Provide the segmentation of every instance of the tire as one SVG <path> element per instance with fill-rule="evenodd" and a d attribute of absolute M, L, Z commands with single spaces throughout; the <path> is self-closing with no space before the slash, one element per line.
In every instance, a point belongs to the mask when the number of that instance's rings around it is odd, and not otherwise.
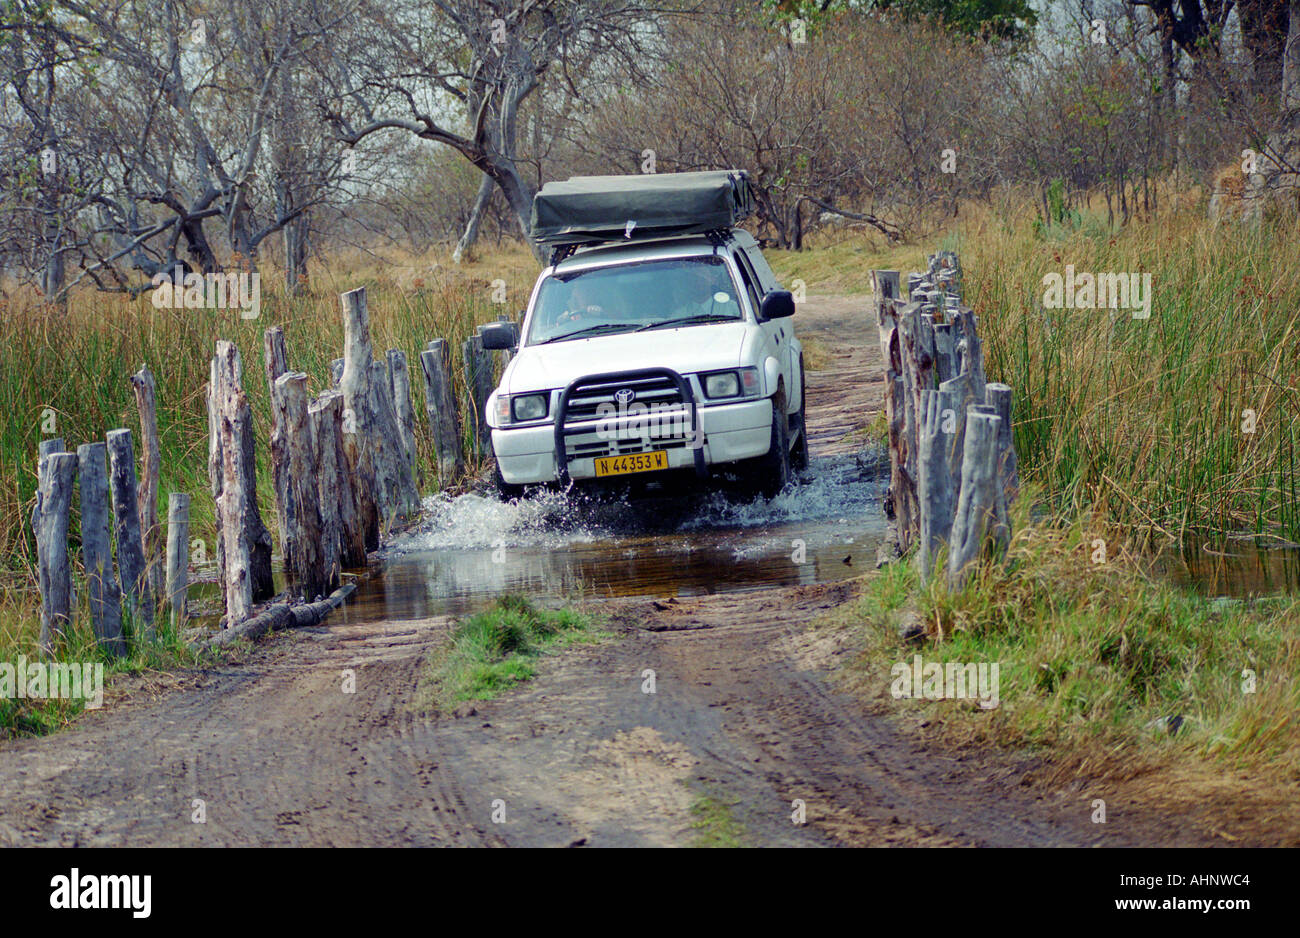
<path fill-rule="evenodd" d="M 797 420 L 799 431 L 799 440 L 795 443 L 791 456 L 791 464 L 793 469 L 801 471 L 808 467 L 809 459 L 809 453 L 806 417 L 806 384 L 803 366 L 803 357 L 801 352 L 800 359 L 800 407 L 798 413 Z"/>
<path fill-rule="evenodd" d="M 493 454 L 493 481 L 498 497 L 503 501 L 508 502 L 524 497 L 524 486 L 506 482 L 502 475 L 494 453 Z"/>
<path fill-rule="evenodd" d="M 773 409 L 771 440 L 768 453 L 753 460 L 747 468 L 746 476 L 754 491 L 769 500 L 779 494 L 791 482 L 791 470 L 788 416 L 784 413 L 785 403 L 784 393 L 779 391 L 772 401 Z"/>

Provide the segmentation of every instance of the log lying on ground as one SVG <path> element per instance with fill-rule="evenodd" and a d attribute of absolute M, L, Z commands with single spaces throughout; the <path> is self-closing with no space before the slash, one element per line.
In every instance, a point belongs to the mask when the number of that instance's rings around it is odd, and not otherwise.
<path fill-rule="evenodd" d="M 188 565 L 190 499 L 189 493 L 169 493 L 166 558 L 167 562 L 166 577 L 166 589 L 167 603 L 174 629 L 179 633 L 187 618 Z"/>
<path fill-rule="evenodd" d="M 450 377 L 450 347 L 443 338 L 430 341 L 427 350 L 421 352 L 420 358 L 425 388 L 426 415 L 435 446 L 440 483 L 445 484 L 463 473 L 465 464 L 462 448 L 461 434 Z"/>
<path fill-rule="evenodd" d="M 290 628 L 309 627 L 318 624 L 334 609 L 339 608 L 355 589 L 355 584 L 348 583 L 335 590 L 329 597 L 316 602 L 293 605 L 289 603 L 275 603 L 257 615 L 236 626 L 217 632 L 198 646 L 209 649 L 223 646 L 242 639 L 252 641 L 269 632 Z"/>
<path fill-rule="evenodd" d="M 154 603 L 143 554 L 137 496 L 137 484 L 131 430 L 117 429 L 107 433 L 107 450 L 109 456 L 114 529 L 120 578 L 124 604 L 137 637 L 142 634 L 150 639 L 154 637 Z"/>
<path fill-rule="evenodd" d="M 43 655 L 53 651 L 54 636 L 64 634 L 71 621 L 71 572 L 68 553 L 68 533 L 72 494 L 78 457 L 69 453 L 51 453 L 45 457 L 41 494 L 40 531 L 37 542 L 43 613 L 39 643 Z"/>
<path fill-rule="evenodd" d="M 141 424 L 141 458 L 142 462 L 137 495 L 144 558 L 152 594 L 156 598 L 162 596 L 165 584 L 164 575 L 163 538 L 158 509 L 158 491 L 161 462 L 156 409 L 156 383 L 153 375 L 146 365 L 142 364 L 140 370 L 129 379 L 133 389 Z"/>
<path fill-rule="evenodd" d="M 78 446 L 79 487 L 80 491 L 82 560 L 86 578 L 92 629 L 98 644 L 107 653 L 117 656 L 125 655 L 126 647 L 122 632 L 121 594 L 113 561 L 111 542 L 107 448 L 105 443 L 91 443 Z"/>

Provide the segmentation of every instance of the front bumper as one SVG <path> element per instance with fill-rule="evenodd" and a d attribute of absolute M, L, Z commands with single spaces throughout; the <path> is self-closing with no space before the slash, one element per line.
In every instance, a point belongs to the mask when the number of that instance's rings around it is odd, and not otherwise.
<path fill-rule="evenodd" d="M 596 478 L 595 458 L 662 450 L 667 454 L 668 470 L 696 468 L 736 462 L 766 454 L 771 442 L 772 400 L 764 399 L 706 406 L 684 405 L 694 408 L 698 429 L 693 434 L 688 412 L 676 418 L 654 421 L 636 417 L 610 417 L 566 425 L 564 437 L 565 466 L 559 466 L 556 426 L 552 423 L 492 430 L 493 448 L 502 477 L 509 484 L 539 484 L 574 479 Z"/>

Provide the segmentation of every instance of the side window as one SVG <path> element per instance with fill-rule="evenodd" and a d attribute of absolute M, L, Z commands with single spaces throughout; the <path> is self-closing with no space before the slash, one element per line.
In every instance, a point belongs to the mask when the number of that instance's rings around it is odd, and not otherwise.
<path fill-rule="evenodd" d="M 757 279 L 751 269 L 745 254 L 738 250 L 735 255 L 742 282 L 749 296 L 751 306 L 756 316 L 759 314 L 763 292 L 757 285 Z"/>
<path fill-rule="evenodd" d="M 756 276 L 756 282 L 762 294 L 773 290 L 782 289 L 779 281 L 758 248 L 754 246 L 746 249 L 744 253 L 746 258 L 751 264 Z"/>

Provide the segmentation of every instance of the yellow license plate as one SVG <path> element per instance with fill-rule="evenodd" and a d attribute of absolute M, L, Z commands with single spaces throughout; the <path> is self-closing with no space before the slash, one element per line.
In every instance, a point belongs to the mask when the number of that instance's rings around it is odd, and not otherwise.
<path fill-rule="evenodd" d="M 643 453 L 595 458 L 595 473 L 598 477 L 668 469 L 667 451 L 652 451 Z"/>

